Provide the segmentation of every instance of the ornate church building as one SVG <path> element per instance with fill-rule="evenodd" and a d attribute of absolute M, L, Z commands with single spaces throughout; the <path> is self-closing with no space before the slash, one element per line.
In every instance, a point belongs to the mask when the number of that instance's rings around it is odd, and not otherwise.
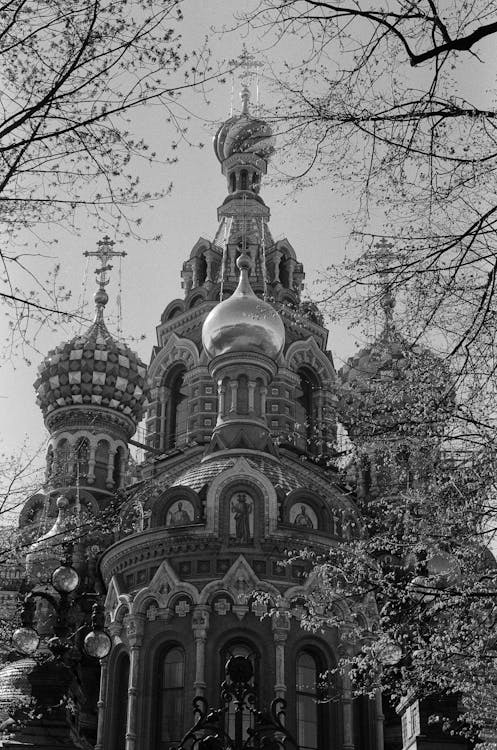
<path fill-rule="evenodd" d="M 62 530 L 70 528 L 68 518 L 98 519 L 118 498 L 125 498 L 118 531 L 91 530 L 75 540 L 71 561 L 87 591 L 100 591 L 113 648 L 101 664 L 84 656 L 78 667 L 80 693 L 71 731 L 53 745 L 34 730 L 3 746 L 90 748 L 97 750 L 165 750 L 178 745 L 194 722 L 192 699 L 201 696 L 201 706 L 219 707 L 227 660 L 242 656 L 251 667 L 247 680 L 257 708 L 267 708 L 275 698 L 286 701 L 285 727 L 301 750 L 379 750 L 403 747 L 397 727 L 385 745 L 381 699 L 354 698 L 347 677 L 332 671 L 349 646 L 344 634 L 354 620 L 373 625 L 375 604 L 352 608 L 338 593 L 328 597 L 344 626 L 308 631 L 300 625 L 306 594 L 314 584 L 305 561 L 290 553 L 308 548 L 320 553 L 361 532 L 353 492 L 344 486 L 335 462 L 337 377 L 320 313 L 310 302 L 300 302 L 305 271 L 288 239 L 273 240 L 269 226 L 270 212 L 261 195 L 261 185 L 274 145 L 269 124 L 250 115 L 248 90 L 243 89 L 241 113 L 228 119 L 217 132 L 213 146 L 227 185 L 227 196 L 218 210 L 218 227 L 213 243 L 199 237 L 182 269 L 183 295 L 164 307 L 148 371 L 138 357 L 109 333 L 104 321 L 108 261 L 115 254 L 108 238 L 100 242 L 95 322 L 87 332 L 52 350 L 40 367 L 36 390 L 50 438 L 47 460 L 47 491 L 28 499 L 20 518 L 21 531 L 33 534 L 26 562 L 29 586 L 47 586 L 44 571 L 57 565 Z M 143 415 L 146 423 L 146 459 L 126 488 L 129 444 Z M 234 699 L 223 715 L 223 732 L 247 740 L 254 725 L 249 711 L 238 728 Z M 27 678 L 32 658 L 14 662 L 18 681 Z M 218 748 L 218 744 L 195 744 L 187 747 Z M 5 702 L 5 672 L 0 687 Z"/>

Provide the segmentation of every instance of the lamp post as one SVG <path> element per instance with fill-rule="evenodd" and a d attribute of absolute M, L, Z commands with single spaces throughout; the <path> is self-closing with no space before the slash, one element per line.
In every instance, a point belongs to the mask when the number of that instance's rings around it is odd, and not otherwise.
<path fill-rule="evenodd" d="M 194 697 L 193 706 L 196 721 L 184 736 L 180 744 L 170 750 L 238 750 L 298 750 L 298 745 L 284 725 L 286 702 L 282 697 L 274 699 L 267 710 L 258 710 L 256 706 L 256 693 L 252 683 L 253 669 L 250 660 L 244 656 L 233 656 L 227 661 L 225 669 L 226 678 L 221 687 L 221 698 L 223 705 L 216 709 L 209 708 L 204 696 Z M 232 701 L 234 705 L 234 737 L 231 737 L 226 726 L 229 708 Z M 244 737 L 244 719 L 248 715 L 252 726 L 248 727 Z"/>
<path fill-rule="evenodd" d="M 50 603 L 56 614 L 56 620 L 53 630 L 54 636 L 50 638 L 47 645 L 54 655 L 60 658 L 72 649 L 72 642 L 88 656 L 101 659 L 109 654 L 112 644 L 110 636 L 104 629 L 104 613 L 102 605 L 95 601 L 96 595 L 84 593 L 75 596 L 75 592 L 79 585 L 79 575 L 70 563 L 71 559 L 70 547 L 66 547 L 66 559 L 53 572 L 51 577 L 52 585 L 58 596 L 46 591 L 31 591 L 25 597 L 20 615 L 21 625 L 12 634 L 12 645 L 18 652 L 29 656 L 35 653 L 40 643 L 40 636 L 35 628 L 36 608 L 36 599 L 41 599 Z M 73 632 L 71 628 L 72 610 L 81 601 L 93 601 L 91 615 L 91 628 L 84 624 Z"/>

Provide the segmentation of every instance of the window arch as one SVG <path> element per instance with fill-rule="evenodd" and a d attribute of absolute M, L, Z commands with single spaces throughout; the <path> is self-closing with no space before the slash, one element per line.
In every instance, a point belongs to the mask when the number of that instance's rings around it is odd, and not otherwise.
<path fill-rule="evenodd" d="M 56 481 L 63 483 L 68 480 L 71 466 L 71 453 L 72 455 L 71 447 L 67 438 L 63 438 L 58 442 L 55 453 L 54 472 Z"/>
<path fill-rule="evenodd" d="M 172 368 L 166 379 L 165 384 L 168 389 L 168 399 L 166 404 L 165 425 L 165 440 L 164 442 L 166 449 L 172 448 L 183 442 L 186 442 L 187 425 L 188 415 L 188 404 L 184 390 L 184 377 L 186 373 L 186 369 L 185 365 L 181 363 Z"/>
<path fill-rule="evenodd" d="M 157 728 L 158 736 L 155 745 L 156 750 L 168 750 L 172 744 L 179 743 L 183 735 L 185 670 L 185 651 L 179 646 L 171 646 L 163 655 L 159 662 L 158 689 L 158 719 Z"/>
<path fill-rule="evenodd" d="M 230 175 L 230 192 L 232 193 L 236 191 L 236 175 L 233 171 Z"/>
<path fill-rule="evenodd" d="M 297 740 L 300 750 L 324 750 L 326 737 L 326 750 L 331 749 L 325 726 L 325 704 L 320 703 L 324 696 L 323 689 L 319 683 L 319 676 L 323 669 L 322 661 L 312 650 L 306 649 L 299 652 L 296 659 L 296 706 Z"/>
<path fill-rule="evenodd" d="M 242 170 L 240 174 L 240 178 L 241 190 L 247 190 L 248 188 L 248 173 L 246 170 Z"/>

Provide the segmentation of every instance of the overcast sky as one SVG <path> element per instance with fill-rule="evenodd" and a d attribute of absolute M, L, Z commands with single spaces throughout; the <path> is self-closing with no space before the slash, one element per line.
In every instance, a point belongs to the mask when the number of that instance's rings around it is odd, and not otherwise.
<path fill-rule="evenodd" d="M 207 145 L 201 149 L 182 144 L 178 150 L 179 164 L 171 166 L 159 165 L 143 170 L 142 182 L 152 189 L 173 182 L 173 193 L 161 201 L 152 212 L 145 208 L 142 213 L 144 233 L 151 237 L 160 234 L 162 239 L 145 244 L 134 241 L 116 247 L 129 253 L 122 264 L 122 325 L 124 337 L 148 364 L 155 339 L 155 329 L 162 311 L 171 300 L 182 295 L 180 284 L 181 265 L 200 236 L 213 238 L 217 227 L 216 210 L 226 196 L 226 183 L 212 149 L 212 138 L 219 124 L 229 116 L 232 103 L 235 111 L 239 108 L 239 80 L 234 80 L 235 97 L 231 97 L 231 81 L 224 86 L 214 82 L 209 93 L 209 104 L 199 96 L 186 95 L 183 101 L 185 108 L 192 113 L 189 136 L 193 144 L 201 141 Z M 340 259 L 350 228 L 340 216 L 345 208 L 338 191 L 324 181 L 294 196 L 289 195 L 287 188 L 263 185 L 261 193 L 271 210 L 271 230 L 274 238 L 287 237 L 304 265 L 310 294 L 312 281 L 327 264 Z M 3 446 L 11 451 L 28 435 L 33 446 L 43 442 L 44 434 L 41 413 L 36 405 L 32 384 L 36 376 L 36 367 L 46 351 L 79 332 L 80 326 L 73 323 L 60 326 L 60 333 L 49 332 L 39 336 L 38 345 L 42 353 L 30 353 L 34 366 L 29 367 L 17 356 L 0 367 L 0 421 Z M 220 35 L 211 30 L 233 25 L 232 9 L 248 10 L 254 3 L 240 1 L 229 3 L 224 0 L 186 0 L 184 7 L 185 19 L 182 30 L 186 49 L 201 44 L 207 33 L 215 56 L 231 59 L 240 54 L 244 42 L 249 49 L 270 45 L 269 41 L 243 36 L 236 31 Z M 92 263 L 88 268 L 84 250 L 93 250 L 100 236 L 82 226 L 80 238 L 65 234 L 56 227 L 50 228 L 60 241 L 52 259 L 60 261 L 62 277 L 72 290 L 75 300 L 88 300 L 87 315 L 92 315 L 92 298 L 95 288 Z M 149 109 L 134 125 L 158 152 L 166 156 L 172 133 L 158 109 Z M 337 368 L 355 349 L 354 337 L 337 328 L 330 335 L 329 345 L 335 356 Z M 109 328 L 115 332 L 116 324 L 119 262 L 115 262 L 116 272 L 108 288 L 110 299 L 106 316 Z M 485 66 L 486 79 L 479 74 L 479 87 L 495 86 L 495 71 Z M 261 84 L 261 100 L 270 107 L 270 94 Z M 278 54 L 290 56 L 299 52 L 288 45 Z M 278 157 L 272 172 L 277 173 Z"/>

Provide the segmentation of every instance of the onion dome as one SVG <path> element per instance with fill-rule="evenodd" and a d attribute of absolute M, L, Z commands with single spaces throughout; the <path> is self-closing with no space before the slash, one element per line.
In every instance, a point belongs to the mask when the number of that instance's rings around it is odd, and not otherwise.
<path fill-rule="evenodd" d="M 245 254 L 241 254 L 237 260 L 237 266 L 241 272 L 237 288 L 229 298 L 219 303 L 208 315 L 203 325 L 202 334 L 203 345 L 209 357 L 213 358 L 223 354 L 235 352 L 250 352 L 263 354 L 274 360 L 282 351 L 285 341 L 285 329 L 280 316 L 269 303 L 257 297 L 250 285 L 248 277 L 251 259 Z"/>
<path fill-rule="evenodd" d="M 109 295 L 101 288 L 95 293 L 96 313 L 95 321 L 86 332 L 58 346 L 48 354 L 38 369 L 39 376 L 34 384 L 37 394 L 37 400 L 45 419 L 60 408 L 77 405 L 100 406 L 115 410 L 137 422 L 142 418 L 147 398 L 146 368 L 137 355 L 125 344 L 114 339 L 104 323 L 103 310 Z"/>
<path fill-rule="evenodd" d="M 214 152 L 221 163 L 234 154 L 243 153 L 251 153 L 266 160 L 274 153 L 275 141 L 270 125 L 262 119 L 254 118 L 249 114 L 248 105 L 250 97 L 248 87 L 244 86 L 241 93 L 241 98 L 243 103 L 241 113 L 226 120 L 218 130 L 214 138 Z"/>

